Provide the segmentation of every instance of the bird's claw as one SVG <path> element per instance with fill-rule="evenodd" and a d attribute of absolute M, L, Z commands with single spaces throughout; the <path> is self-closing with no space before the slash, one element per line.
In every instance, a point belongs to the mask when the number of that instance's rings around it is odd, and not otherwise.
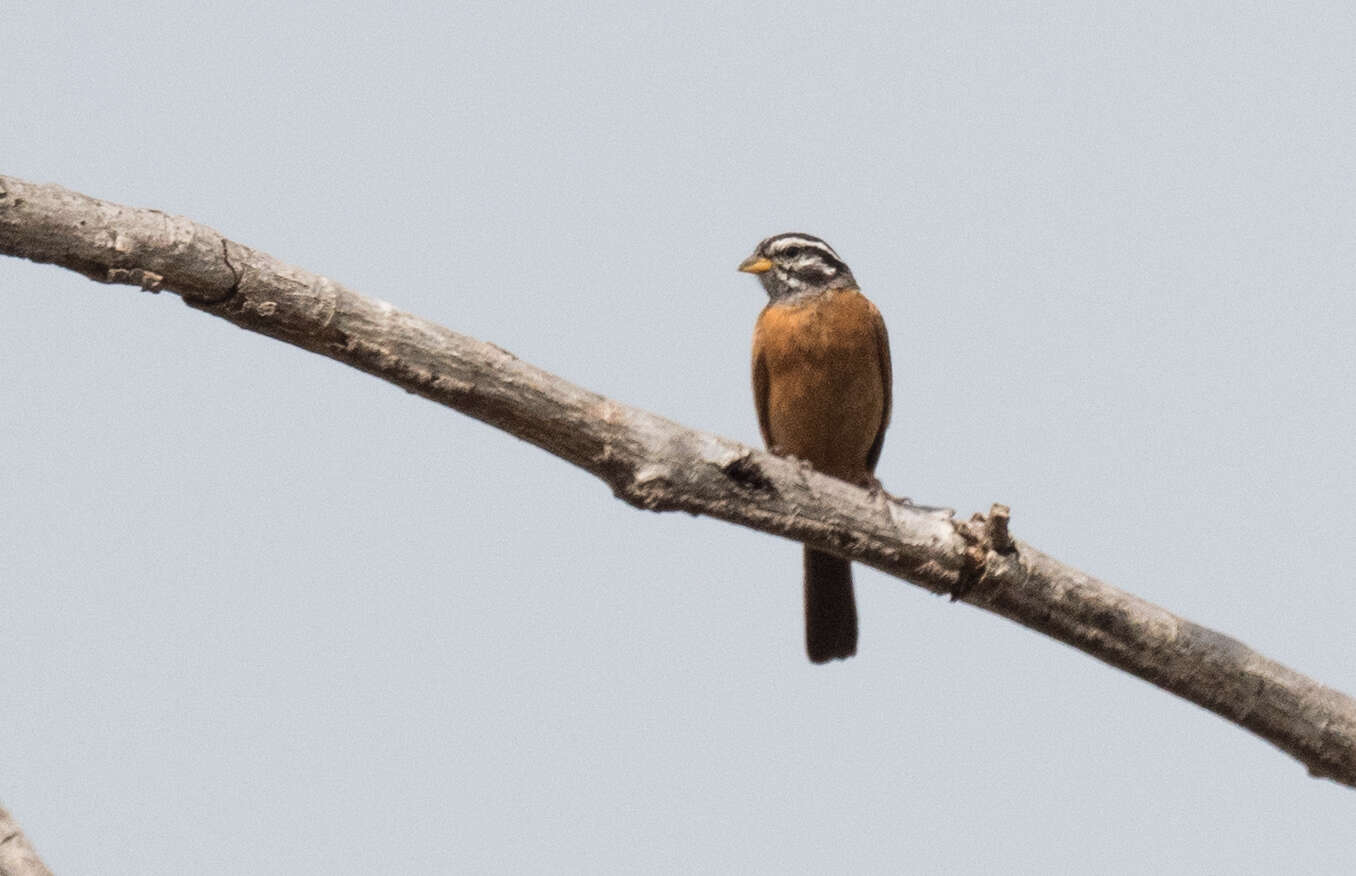
<path fill-rule="evenodd" d="M 894 503 L 906 505 L 914 505 L 912 499 L 908 497 L 897 496 L 888 492 L 884 487 L 882 482 L 873 474 L 868 474 L 864 480 L 864 485 L 868 490 L 870 498 L 874 501 L 883 498 Z"/>

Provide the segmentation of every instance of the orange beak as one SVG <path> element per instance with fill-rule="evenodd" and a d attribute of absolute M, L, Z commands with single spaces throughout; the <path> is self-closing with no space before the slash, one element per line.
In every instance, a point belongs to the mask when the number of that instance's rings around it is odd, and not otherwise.
<path fill-rule="evenodd" d="M 739 266 L 737 270 L 754 274 L 760 274 L 772 269 L 772 263 L 768 258 L 755 254 L 747 258 Z"/>

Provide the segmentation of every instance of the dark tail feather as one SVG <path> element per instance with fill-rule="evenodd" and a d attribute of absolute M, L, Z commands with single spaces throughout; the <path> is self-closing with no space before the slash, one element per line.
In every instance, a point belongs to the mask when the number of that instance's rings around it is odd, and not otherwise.
<path fill-rule="evenodd" d="M 809 659 L 816 664 L 851 656 L 856 653 L 858 630 L 850 561 L 806 548 L 804 553 L 805 577 L 804 583 L 806 643 Z"/>

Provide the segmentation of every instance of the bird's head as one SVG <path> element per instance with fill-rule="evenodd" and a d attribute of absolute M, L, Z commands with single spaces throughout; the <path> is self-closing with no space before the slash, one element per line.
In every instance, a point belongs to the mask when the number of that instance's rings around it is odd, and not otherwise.
<path fill-rule="evenodd" d="M 785 233 L 770 237 L 760 242 L 753 253 L 739 265 L 739 270 L 757 275 L 771 299 L 775 301 L 837 289 L 857 287 L 851 271 L 830 246 L 819 238 L 804 233 Z"/>

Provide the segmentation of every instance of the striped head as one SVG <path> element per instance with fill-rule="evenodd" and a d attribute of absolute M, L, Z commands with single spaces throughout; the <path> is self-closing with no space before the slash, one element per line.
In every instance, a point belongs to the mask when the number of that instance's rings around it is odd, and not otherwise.
<path fill-rule="evenodd" d="M 804 233 L 784 233 L 763 240 L 751 255 L 740 264 L 739 270 L 757 275 L 772 301 L 816 294 L 835 289 L 856 288 L 856 283 L 849 268 L 829 245 L 819 238 Z"/>

